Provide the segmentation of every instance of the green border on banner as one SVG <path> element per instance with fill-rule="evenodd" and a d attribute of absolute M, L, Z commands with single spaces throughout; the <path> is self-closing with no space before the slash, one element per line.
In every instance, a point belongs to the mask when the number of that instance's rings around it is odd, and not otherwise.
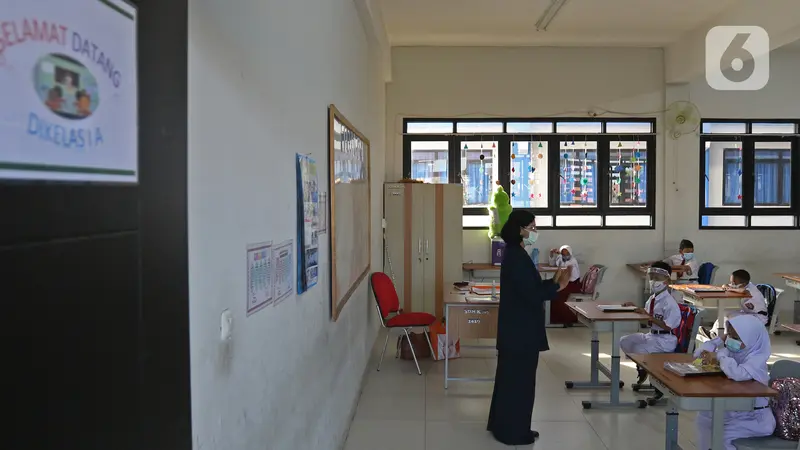
<path fill-rule="evenodd" d="M 100 168 L 73 166 L 65 166 L 42 164 L 0 162 L 0 170 L 16 170 L 21 171 L 44 172 L 72 173 L 87 174 L 118 175 L 125 175 L 132 176 L 136 175 L 136 171 L 123 169 Z"/>
<path fill-rule="evenodd" d="M 98 0 L 102 3 L 123 15 L 124 16 L 131 20 L 135 20 L 134 16 L 120 7 L 108 0 Z"/>

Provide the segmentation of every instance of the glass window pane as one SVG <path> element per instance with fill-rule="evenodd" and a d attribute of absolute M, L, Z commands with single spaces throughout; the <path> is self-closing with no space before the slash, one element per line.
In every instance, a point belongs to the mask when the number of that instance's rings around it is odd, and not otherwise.
<path fill-rule="evenodd" d="M 716 122 L 704 122 L 702 125 L 702 133 L 707 134 L 746 134 L 746 123 L 738 123 Z"/>
<path fill-rule="evenodd" d="M 791 227 L 795 226 L 795 216 L 751 216 L 751 227 Z"/>
<path fill-rule="evenodd" d="M 457 122 L 456 128 L 458 133 L 503 133 L 503 122 Z"/>
<path fill-rule="evenodd" d="M 606 132 L 611 134 L 620 133 L 652 133 L 652 124 L 649 122 L 608 122 L 606 125 Z"/>
<path fill-rule="evenodd" d="M 605 226 L 615 226 L 626 227 L 639 226 L 646 227 L 651 226 L 651 217 L 648 215 L 627 215 L 623 216 L 605 216 Z"/>
<path fill-rule="evenodd" d="M 566 216 L 562 215 L 560 216 L 556 216 L 556 225 L 560 227 L 564 227 L 601 226 L 602 220 L 602 216 L 596 215 L 589 216 L 585 215 L 572 215 Z"/>
<path fill-rule="evenodd" d="M 529 133 L 534 134 L 553 133 L 553 122 L 508 122 L 506 125 L 506 129 L 507 133 Z"/>
<path fill-rule="evenodd" d="M 703 226 L 712 227 L 745 227 L 745 216 L 702 216 Z"/>
<path fill-rule="evenodd" d="M 751 132 L 754 134 L 792 134 L 796 133 L 796 125 L 793 123 L 753 123 L 751 127 Z"/>
<path fill-rule="evenodd" d="M 407 133 L 414 134 L 430 134 L 453 133 L 453 122 L 407 122 Z"/>
<path fill-rule="evenodd" d="M 462 218 L 462 226 L 465 227 L 484 228 L 488 228 L 490 224 L 490 216 L 486 215 L 463 215 Z"/>
<path fill-rule="evenodd" d="M 755 196 L 754 207 L 791 207 L 791 142 L 756 142 L 754 146 L 755 168 L 754 191 Z"/>
<path fill-rule="evenodd" d="M 588 122 L 556 122 L 556 133 L 562 133 L 589 134 L 602 132 L 602 126 L 601 122 L 586 121 Z"/>
<path fill-rule="evenodd" d="M 597 207 L 597 141 L 573 141 L 571 142 L 561 142 L 559 155 L 560 163 L 560 207 L 565 208 Z"/>
<path fill-rule="evenodd" d="M 449 143 L 446 141 L 411 141 L 411 178 L 429 183 L 448 183 L 449 179 L 448 156 Z"/>
<path fill-rule="evenodd" d="M 535 220 L 537 228 L 548 227 L 552 227 L 553 225 L 553 217 L 548 215 L 536 215 Z"/>
<path fill-rule="evenodd" d="M 609 203 L 611 207 L 645 207 L 647 198 L 647 165 L 648 159 L 647 142 L 641 141 L 610 141 L 609 167 L 611 175 L 609 179 Z"/>
<path fill-rule="evenodd" d="M 705 142 L 705 207 L 741 207 L 742 203 L 742 151 L 740 142 Z"/>
<path fill-rule="evenodd" d="M 461 159 L 460 163 L 462 184 L 464 192 L 464 206 L 477 207 L 488 207 L 499 176 L 499 169 L 497 162 L 497 141 L 461 141 L 459 145 L 461 149 Z"/>
<path fill-rule="evenodd" d="M 548 143 L 540 141 L 515 141 L 511 143 L 510 162 L 511 172 L 510 177 L 511 203 L 514 208 L 546 208 L 548 204 L 548 179 L 547 175 L 548 159 Z"/>

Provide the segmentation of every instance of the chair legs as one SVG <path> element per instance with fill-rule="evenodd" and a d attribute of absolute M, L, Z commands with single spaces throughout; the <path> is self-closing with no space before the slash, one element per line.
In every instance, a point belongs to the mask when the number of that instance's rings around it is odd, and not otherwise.
<path fill-rule="evenodd" d="M 417 369 L 418 375 L 422 375 L 418 360 L 413 347 L 409 333 L 410 328 L 403 328 L 403 331 L 406 337 Z M 386 336 L 379 361 L 377 371 L 380 371 L 386 350 L 389 338 L 391 333 L 391 329 L 386 329 Z M 429 333 L 429 328 L 425 328 L 423 331 L 432 356 L 435 355 Z M 400 340 L 399 338 L 396 350 L 396 358 L 399 358 L 400 354 Z"/>
<path fill-rule="evenodd" d="M 409 344 L 409 348 L 411 352 L 417 369 L 418 375 L 422 376 L 421 375 L 421 372 L 419 364 L 415 353 L 409 333 L 409 328 L 404 328 L 403 330 L 407 338 Z"/>
<path fill-rule="evenodd" d="M 380 371 L 381 366 L 387 346 L 390 335 L 390 330 L 386 329 L 386 337 L 381 354 L 379 362 L 377 369 L 377 371 Z"/>
<path fill-rule="evenodd" d="M 432 344 L 430 338 L 430 328 L 428 327 L 424 329 L 424 333 L 431 352 L 431 356 L 435 361 L 436 357 L 436 354 L 432 346 Z"/>

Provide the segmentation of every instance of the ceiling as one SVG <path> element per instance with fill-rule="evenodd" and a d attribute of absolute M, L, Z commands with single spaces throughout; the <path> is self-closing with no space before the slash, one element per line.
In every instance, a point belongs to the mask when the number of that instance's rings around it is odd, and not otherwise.
<path fill-rule="evenodd" d="M 536 31 L 535 24 L 552 0 L 378 0 L 381 4 L 383 18 L 391 46 L 453 45 L 460 46 L 597 46 L 662 47 L 677 40 L 684 34 L 712 20 L 743 0 L 568 0 L 546 31 Z"/>

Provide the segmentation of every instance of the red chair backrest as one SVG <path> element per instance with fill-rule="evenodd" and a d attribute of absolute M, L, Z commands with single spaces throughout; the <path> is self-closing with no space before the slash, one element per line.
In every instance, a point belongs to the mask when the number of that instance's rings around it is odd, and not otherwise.
<path fill-rule="evenodd" d="M 393 283 L 388 275 L 382 272 L 376 272 L 371 275 L 370 280 L 375 299 L 381 312 L 382 318 L 386 318 L 390 314 L 400 310 L 399 299 Z"/>

